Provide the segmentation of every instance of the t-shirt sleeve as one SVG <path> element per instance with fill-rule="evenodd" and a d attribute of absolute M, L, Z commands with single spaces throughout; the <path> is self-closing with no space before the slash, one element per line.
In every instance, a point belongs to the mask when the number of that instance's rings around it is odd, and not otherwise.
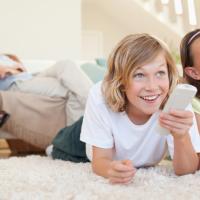
<path fill-rule="evenodd" d="M 199 133 L 197 124 L 195 116 L 193 111 L 192 110 L 192 106 L 190 105 L 189 105 L 186 110 L 190 110 L 192 112 L 193 112 L 193 124 L 189 131 L 190 136 L 192 144 L 196 152 L 199 153 L 200 151 L 200 135 Z M 168 135 L 167 138 L 168 150 L 171 158 L 173 158 L 174 152 L 174 146 L 173 137 L 170 135 Z"/>
<path fill-rule="evenodd" d="M 102 97 L 99 92 L 95 91 L 95 89 L 99 89 L 95 87 L 91 90 L 87 101 L 85 113 L 84 115 L 82 127 L 80 139 L 84 142 L 90 145 L 102 148 L 112 148 L 114 144 L 113 139 L 110 122 L 108 109 L 105 104 Z"/>

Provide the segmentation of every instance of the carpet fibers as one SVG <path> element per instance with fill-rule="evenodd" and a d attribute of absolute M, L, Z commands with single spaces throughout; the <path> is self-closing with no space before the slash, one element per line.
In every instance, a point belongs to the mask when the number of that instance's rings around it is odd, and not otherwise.
<path fill-rule="evenodd" d="M 83 163 L 77 164 L 59 160 L 52 160 L 51 158 L 38 156 L 29 156 L 25 157 L 12 157 L 8 159 L 0 159 L 0 200 L 27 200 L 31 199 L 46 200 L 91 200 L 125 200 L 129 199 L 140 200 L 150 200 L 163 199 L 161 200 L 179 199 L 183 200 L 200 199 L 200 171 L 192 175 L 187 175 L 179 177 L 175 176 L 170 165 L 163 165 L 152 168 L 140 169 L 137 172 L 132 182 L 127 185 L 111 185 L 107 180 L 92 173 L 91 167 L 90 163 L 82 164 Z"/>

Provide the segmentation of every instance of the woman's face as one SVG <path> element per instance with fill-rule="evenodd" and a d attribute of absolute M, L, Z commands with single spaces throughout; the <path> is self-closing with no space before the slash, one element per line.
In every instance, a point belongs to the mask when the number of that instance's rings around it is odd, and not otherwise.
<path fill-rule="evenodd" d="M 153 114 L 154 112 L 158 111 L 162 103 L 165 99 L 168 93 L 169 89 L 169 83 L 168 70 L 166 60 L 164 54 L 161 52 L 151 62 L 146 64 L 142 66 L 134 72 L 133 76 L 130 81 L 126 89 L 126 95 L 129 102 L 128 105 L 128 113 L 132 113 L 130 114 L 133 115 L 140 117 L 149 116 Z"/>

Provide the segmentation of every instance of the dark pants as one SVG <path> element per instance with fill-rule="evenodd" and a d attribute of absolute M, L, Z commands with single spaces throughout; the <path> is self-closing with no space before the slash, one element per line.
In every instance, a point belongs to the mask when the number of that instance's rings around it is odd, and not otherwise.
<path fill-rule="evenodd" d="M 79 162 L 89 162 L 89 161 L 86 155 L 86 147 L 85 143 L 81 142 L 80 139 L 80 135 L 82 124 L 83 118 L 82 116 L 79 120 L 70 126 L 64 128 L 60 130 L 56 136 L 53 140 L 52 145 L 53 143 L 53 148 L 52 157 L 55 159 L 60 159 L 74 162 L 78 163 Z"/>

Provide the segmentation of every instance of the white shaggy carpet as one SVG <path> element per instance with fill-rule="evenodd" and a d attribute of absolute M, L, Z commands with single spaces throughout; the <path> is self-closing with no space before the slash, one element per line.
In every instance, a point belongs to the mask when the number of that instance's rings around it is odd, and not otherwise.
<path fill-rule="evenodd" d="M 162 165 L 154 168 L 142 169 L 138 170 L 134 179 L 129 185 L 110 185 L 107 180 L 92 173 L 90 163 L 84 164 L 79 164 L 58 160 L 53 160 L 47 157 L 33 156 L 28 156 L 26 157 L 12 157 L 8 159 L 0 159 L 0 200 L 27 200 L 31 199 L 52 200 L 125 200 L 129 199 L 140 200 L 148 199 L 149 200 L 163 199 L 161 200 L 179 199 L 183 200 L 200 199 L 200 171 L 193 175 L 188 175 L 180 177 L 175 176 L 172 170 L 171 166 Z"/>

